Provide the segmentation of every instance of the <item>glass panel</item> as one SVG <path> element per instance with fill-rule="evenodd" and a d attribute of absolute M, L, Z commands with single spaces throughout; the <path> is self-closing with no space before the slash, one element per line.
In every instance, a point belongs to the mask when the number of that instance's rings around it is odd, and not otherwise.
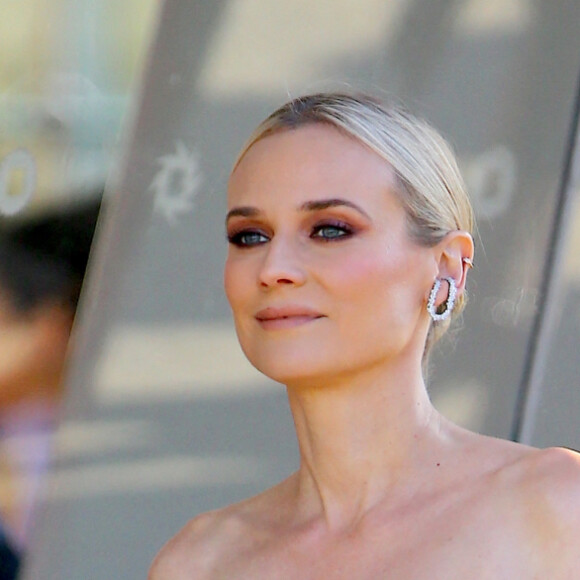
<path fill-rule="evenodd" d="M 194 514 L 249 495 L 280 479 L 297 465 L 294 436 L 282 389 L 259 376 L 242 357 L 235 339 L 221 281 L 225 246 L 223 225 L 226 181 L 235 154 L 258 121 L 293 94 L 330 88 L 367 90 L 399 99 L 440 128 L 455 143 L 476 205 L 480 227 L 475 268 L 470 284 L 471 301 L 461 333 L 443 345 L 433 363 L 431 389 L 434 401 L 447 414 L 467 427 L 506 437 L 510 434 L 532 326 L 539 299 L 539 285 L 549 238 L 580 60 L 579 3 L 514 0 L 429 1 L 335 0 L 331 2 L 285 1 L 232 0 L 228 2 L 165 2 L 141 96 L 140 105 L 100 240 L 70 376 L 67 420 L 61 430 L 58 460 L 29 577 L 142 578 L 159 546 Z M 62 532 L 56 539 L 47 532 L 56 526 Z"/>
<path fill-rule="evenodd" d="M 526 441 L 539 447 L 564 446 L 580 450 L 580 390 L 577 385 L 580 374 L 580 362 L 577 355 L 577 347 L 580 340 L 580 259 L 578 250 L 580 246 L 580 133 L 578 133 L 569 181 L 567 185 L 567 203 L 564 209 L 559 247 L 556 253 L 552 297 L 540 337 L 533 386 L 528 399 L 528 411 L 523 431 Z"/>
<path fill-rule="evenodd" d="M 5 543 L 16 558 L 28 552 L 34 527 L 34 507 L 49 463 L 52 437 L 61 409 L 64 388 L 62 377 L 68 343 L 107 175 L 115 161 L 119 127 L 128 104 L 155 4 L 152 0 L 102 0 L 98 2 L 59 0 L 21 0 L 2 4 L 0 25 L 0 243 L 0 576 L 8 578 L 8 566 L 15 567 L 16 559 L 6 562 Z"/>

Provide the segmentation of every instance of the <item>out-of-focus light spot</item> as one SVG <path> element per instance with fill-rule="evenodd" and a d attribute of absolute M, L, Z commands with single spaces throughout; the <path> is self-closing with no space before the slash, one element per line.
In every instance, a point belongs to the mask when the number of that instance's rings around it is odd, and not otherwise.
<path fill-rule="evenodd" d="M 252 457 L 210 457 L 174 456 L 156 459 L 82 466 L 64 469 L 55 469 L 49 479 L 46 489 L 46 500 L 50 501 L 125 493 L 132 493 L 196 487 L 200 486 L 241 484 L 257 482 L 264 476 L 264 470 L 260 462 Z"/>
<path fill-rule="evenodd" d="M 119 450 L 138 449 L 147 447 L 151 440 L 156 438 L 157 432 L 151 430 L 155 427 L 151 422 L 143 420 L 104 420 L 102 421 L 92 421 L 88 423 L 67 421 L 60 426 L 55 437 L 58 450 L 58 456 L 60 460 L 66 460 L 78 457 L 85 457 L 89 454 L 112 450 L 119 451 Z"/>
<path fill-rule="evenodd" d="M 116 403 L 131 399 L 146 400 L 158 400 L 197 396 L 213 396 L 272 388 L 272 383 L 251 366 L 243 354 L 233 329 L 228 326 L 170 326 L 149 327 L 143 326 L 121 327 L 110 337 L 103 351 L 101 362 L 97 371 L 95 390 L 97 399 L 103 403 Z"/>
<path fill-rule="evenodd" d="M 433 394 L 433 402 L 436 408 L 446 417 L 452 421 L 460 425 L 467 426 L 471 429 L 476 431 L 482 427 L 485 418 L 488 411 L 488 389 L 483 385 L 478 384 L 474 382 L 462 382 L 461 384 L 453 385 L 445 385 L 444 390 L 439 390 Z"/>
<path fill-rule="evenodd" d="M 37 172 L 36 163 L 33 156 L 29 152 L 24 149 L 18 149 L 13 151 L 0 160 L 0 214 L 7 216 L 11 216 L 16 214 L 26 207 L 36 190 Z M 13 181 L 17 182 L 16 187 L 12 187 Z M 16 188 L 16 192 L 11 190 Z M 15 180 L 15 176 L 19 178 Z"/>
<path fill-rule="evenodd" d="M 534 7 L 529 0 L 469 0 L 458 10 L 455 23 L 457 32 L 469 35 L 496 33 L 521 33 L 528 29 L 534 23 Z"/>
<path fill-rule="evenodd" d="M 478 216 L 488 219 L 496 218 L 504 214 L 510 207 L 516 192 L 518 172 L 518 162 L 514 153 L 506 147 L 498 144 L 468 161 L 464 165 L 463 170 L 470 194 L 473 200 L 475 210 Z"/>
<path fill-rule="evenodd" d="M 570 210 L 570 221 L 567 231 L 569 238 L 565 241 L 566 247 L 566 254 L 564 258 L 564 276 L 566 281 L 573 284 L 577 287 L 580 283 L 580 148 L 576 162 L 578 167 L 577 171 L 578 175 L 574 176 L 575 186 L 572 193 L 574 201 Z"/>
<path fill-rule="evenodd" d="M 222 21 L 207 50 L 208 57 L 201 72 L 199 83 L 200 91 L 210 94 L 232 94 L 240 91 L 253 92 L 263 95 L 264 91 L 279 91 L 281 87 L 318 83 L 331 62 L 356 61 L 358 55 L 364 56 L 370 52 L 385 46 L 402 14 L 410 4 L 403 0 L 328 0 L 324 1 L 296 0 L 292 2 L 263 2 L 259 0 L 234 0 L 228 3 Z"/>
<path fill-rule="evenodd" d="M 486 320 L 490 320 L 499 327 L 516 327 L 521 324 L 530 320 L 537 312 L 539 298 L 537 289 L 527 288 L 522 287 L 515 290 L 511 291 L 504 296 L 492 296 L 484 299 L 481 306 L 482 319 Z"/>

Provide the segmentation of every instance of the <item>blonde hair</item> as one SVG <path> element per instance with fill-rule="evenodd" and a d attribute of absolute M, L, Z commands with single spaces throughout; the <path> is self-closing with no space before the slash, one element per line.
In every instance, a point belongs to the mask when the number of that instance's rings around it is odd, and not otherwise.
<path fill-rule="evenodd" d="M 453 151 L 444 138 L 426 122 L 397 107 L 385 105 L 375 98 L 365 95 L 353 95 L 341 93 L 319 93 L 295 98 L 276 110 L 258 126 L 242 149 L 234 166 L 238 164 L 248 150 L 258 141 L 272 134 L 310 124 L 323 123 L 333 126 L 345 134 L 364 144 L 390 164 L 395 174 L 396 192 L 407 213 L 410 235 L 419 243 L 426 246 L 434 246 L 452 231 L 463 230 L 472 233 L 475 226 L 474 215 Z M 450 324 L 449 320 L 431 324 L 425 347 L 425 360 L 431 347 L 446 331 Z M 457 301 L 453 314 L 454 319 L 460 314 L 465 304 L 464 293 Z"/>

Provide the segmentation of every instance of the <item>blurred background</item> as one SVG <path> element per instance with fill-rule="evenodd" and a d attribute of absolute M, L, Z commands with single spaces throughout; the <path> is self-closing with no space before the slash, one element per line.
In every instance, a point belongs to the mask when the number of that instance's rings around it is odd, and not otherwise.
<path fill-rule="evenodd" d="M 226 181 L 234 156 L 257 122 L 290 97 L 318 90 L 364 90 L 404 104 L 439 128 L 456 148 L 480 222 L 474 269 L 469 282 L 470 303 L 460 329 L 441 344 L 429 374 L 431 396 L 439 410 L 472 430 L 540 445 L 580 446 L 580 363 L 577 355 L 580 315 L 578 85 L 580 69 L 580 4 L 574 0 L 276 0 L 192 0 L 4 1 L 0 32 L 0 264 L 0 453 L 0 522 L 13 569 L 20 557 L 22 580 L 142 579 L 159 547 L 195 514 L 246 497 L 283 478 L 298 465 L 293 430 L 282 387 L 263 378 L 243 359 L 234 334 L 221 279 L 226 246 L 223 226 Z M 90 264 L 77 311 L 77 298 L 87 259 Z"/>

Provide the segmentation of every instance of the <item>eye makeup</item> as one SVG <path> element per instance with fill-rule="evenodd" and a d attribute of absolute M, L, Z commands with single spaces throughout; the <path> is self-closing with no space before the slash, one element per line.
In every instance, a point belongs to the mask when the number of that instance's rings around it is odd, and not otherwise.
<path fill-rule="evenodd" d="M 355 229 L 344 221 L 330 219 L 317 222 L 313 227 L 310 237 L 318 241 L 329 242 L 343 240 L 350 237 L 355 233 Z"/>
<path fill-rule="evenodd" d="M 269 241 L 269 237 L 261 231 L 251 228 L 242 228 L 239 230 L 234 230 L 226 235 L 228 243 L 240 248 L 247 248 L 263 244 Z"/>
<path fill-rule="evenodd" d="M 354 210 L 358 215 L 355 220 L 371 220 L 370 216 L 356 204 L 347 200 L 334 198 L 303 202 L 297 209 L 298 212 L 306 214 L 308 218 L 301 227 L 302 231 L 313 241 L 326 243 L 345 240 L 356 234 L 360 229 L 341 217 L 333 217 L 332 213 L 344 214 L 344 209 L 348 212 Z M 255 206 L 239 206 L 231 209 L 226 216 L 227 238 L 229 243 L 239 248 L 251 248 L 268 242 L 274 234 L 265 233 L 261 225 L 255 224 L 264 221 L 264 212 Z M 240 223 L 235 223 L 228 227 L 229 223 L 232 219 Z M 327 213 L 329 217 L 322 217 Z"/>

